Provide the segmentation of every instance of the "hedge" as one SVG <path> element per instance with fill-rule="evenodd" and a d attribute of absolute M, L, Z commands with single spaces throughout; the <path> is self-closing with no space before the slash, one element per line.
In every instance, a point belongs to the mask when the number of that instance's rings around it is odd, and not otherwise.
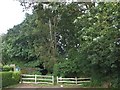
<path fill-rule="evenodd" d="M 0 72 L 0 76 L 2 76 L 2 87 L 4 87 L 12 85 L 19 83 L 20 79 L 20 72 Z"/>

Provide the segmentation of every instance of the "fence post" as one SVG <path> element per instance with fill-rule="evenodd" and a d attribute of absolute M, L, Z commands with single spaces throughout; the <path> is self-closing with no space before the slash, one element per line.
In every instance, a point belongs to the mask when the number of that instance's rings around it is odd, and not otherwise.
<path fill-rule="evenodd" d="M 75 77 L 76 85 L 77 83 L 77 77 Z"/>
<path fill-rule="evenodd" d="M 58 75 L 57 77 L 57 85 L 58 83 Z"/>
<path fill-rule="evenodd" d="M 54 76 L 52 76 L 52 82 L 54 85 Z"/>
<path fill-rule="evenodd" d="M 35 83 L 36 85 L 37 78 L 36 73 L 35 76 Z"/>
<path fill-rule="evenodd" d="M 20 83 L 23 83 L 22 78 L 22 73 L 20 76 Z"/>

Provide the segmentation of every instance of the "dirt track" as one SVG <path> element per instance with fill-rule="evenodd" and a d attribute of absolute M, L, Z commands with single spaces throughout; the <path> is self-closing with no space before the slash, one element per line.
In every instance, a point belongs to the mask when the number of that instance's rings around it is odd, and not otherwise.
<path fill-rule="evenodd" d="M 46 85 L 34 84 L 17 84 L 19 85 L 15 85 L 5 88 L 7 89 L 1 89 L 4 90 L 25 90 L 23 89 L 27 90 L 25 89 L 32 90 L 39 90 L 41 88 L 61 88 L 59 84 L 59 86 L 50 85 Z"/>
<path fill-rule="evenodd" d="M 15 87 L 17 88 L 61 88 L 58 86 L 54 86 L 53 85 L 49 86 L 51 85 L 47 86 L 40 85 L 30 84 L 20 84 Z"/>

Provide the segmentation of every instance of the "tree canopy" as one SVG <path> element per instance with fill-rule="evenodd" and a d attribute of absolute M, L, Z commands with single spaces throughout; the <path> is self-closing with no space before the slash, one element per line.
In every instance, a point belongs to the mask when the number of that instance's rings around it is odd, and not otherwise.
<path fill-rule="evenodd" d="M 113 87 L 119 87 L 120 85 L 120 52 L 119 54 L 120 48 L 120 24 L 119 26 L 120 20 L 120 7 L 119 3 L 83 3 L 79 2 L 75 3 L 49 3 L 43 2 L 45 3 L 39 3 L 33 7 L 33 15 L 26 14 L 26 18 L 21 24 L 17 25 L 7 31 L 9 32 L 4 36 L 2 43 L 3 43 L 3 61 L 6 63 L 13 60 L 22 61 L 28 63 L 32 62 L 33 63 L 38 64 L 42 63 L 49 72 L 59 76 L 72 77 L 80 77 L 87 76 L 92 77 L 93 82 L 98 81 L 101 85 L 105 83 L 109 83 Z"/>

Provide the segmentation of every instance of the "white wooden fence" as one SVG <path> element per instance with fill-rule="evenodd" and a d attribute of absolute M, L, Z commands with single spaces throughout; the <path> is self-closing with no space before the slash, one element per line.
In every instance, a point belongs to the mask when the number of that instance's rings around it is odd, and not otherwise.
<path fill-rule="evenodd" d="M 21 77 L 21 83 L 32 83 L 39 84 L 37 83 L 48 84 L 54 84 L 54 76 L 42 75 L 34 75 L 22 74 Z M 92 78 L 76 78 L 78 77 L 72 78 L 67 78 L 57 77 L 57 84 L 65 83 L 68 84 L 75 84 L 80 85 L 85 82 L 90 82 L 90 79 Z"/>
<path fill-rule="evenodd" d="M 54 76 L 42 75 L 34 75 L 22 74 L 21 77 L 21 83 L 32 83 L 39 84 L 37 83 L 50 84 L 54 84 Z"/>
<path fill-rule="evenodd" d="M 76 78 L 78 77 L 72 78 L 67 78 L 57 77 L 57 84 L 61 83 L 72 84 L 79 84 L 80 85 L 85 82 L 90 82 L 90 79 L 92 78 Z"/>

